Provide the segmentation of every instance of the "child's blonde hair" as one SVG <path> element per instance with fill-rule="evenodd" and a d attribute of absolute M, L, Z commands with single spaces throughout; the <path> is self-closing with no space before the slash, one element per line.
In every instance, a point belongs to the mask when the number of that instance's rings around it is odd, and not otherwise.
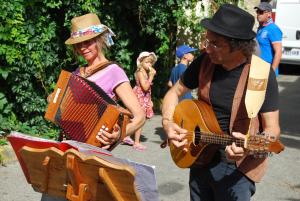
<path fill-rule="evenodd" d="M 141 52 L 138 57 L 136 61 L 137 65 L 137 71 L 138 71 L 142 68 L 142 64 L 143 60 L 147 58 L 151 58 L 152 65 L 154 65 L 157 60 L 157 57 L 154 52 L 150 52 L 144 51 L 145 52 Z"/>
<path fill-rule="evenodd" d="M 146 59 L 150 59 L 150 60 L 153 66 L 155 64 L 156 60 L 156 58 L 152 55 L 148 55 L 150 56 L 147 56 L 140 58 L 140 62 L 137 66 L 137 71 L 141 71 L 139 70 L 142 69 L 143 61 Z"/>

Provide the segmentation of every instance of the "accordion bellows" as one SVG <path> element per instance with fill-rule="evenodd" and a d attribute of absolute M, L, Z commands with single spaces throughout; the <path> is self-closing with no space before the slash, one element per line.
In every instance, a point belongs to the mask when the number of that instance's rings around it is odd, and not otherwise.
<path fill-rule="evenodd" d="M 84 78 L 66 71 L 62 71 L 53 94 L 45 115 L 46 119 L 51 121 L 58 125 L 70 139 L 90 144 L 101 147 L 101 143 L 95 138 L 100 129 L 103 125 L 108 128 L 108 132 L 112 131 L 114 125 L 118 122 L 121 127 L 124 119 L 124 114 L 121 113 L 116 103 L 100 88 L 94 83 Z"/>

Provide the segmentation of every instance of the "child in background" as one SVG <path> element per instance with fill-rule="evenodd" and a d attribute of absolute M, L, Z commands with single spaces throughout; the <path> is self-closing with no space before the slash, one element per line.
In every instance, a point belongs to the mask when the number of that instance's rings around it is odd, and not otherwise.
<path fill-rule="evenodd" d="M 168 86 L 171 87 L 178 81 L 187 68 L 189 64 L 193 61 L 194 57 L 193 52 L 197 50 L 196 48 L 193 48 L 187 45 L 182 45 L 176 48 L 176 55 L 179 60 L 180 60 L 178 64 L 172 68 L 171 74 L 168 82 Z M 193 97 L 191 92 L 189 92 L 180 97 L 180 101 L 181 101 L 185 99 L 192 99 Z"/>
<path fill-rule="evenodd" d="M 151 99 L 151 88 L 153 79 L 156 74 L 156 70 L 153 67 L 153 66 L 157 60 L 157 56 L 152 52 L 148 52 L 144 51 L 146 52 L 141 52 L 136 62 L 137 62 L 137 69 L 135 73 L 136 86 L 132 89 L 136 95 L 141 106 L 144 110 L 147 119 L 149 119 L 154 116 L 153 107 L 153 103 Z M 142 127 L 135 132 L 135 138 L 134 143 L 132 140 L 129 136 L 124 139 L 123 143 L 129 144 L 133 144 L 133 147 L 135 150 L 142 151 L 147 148 L 145 147 L 147 146 L 142 145 L 140 141 L 141 131 L 142 133 Z"/>

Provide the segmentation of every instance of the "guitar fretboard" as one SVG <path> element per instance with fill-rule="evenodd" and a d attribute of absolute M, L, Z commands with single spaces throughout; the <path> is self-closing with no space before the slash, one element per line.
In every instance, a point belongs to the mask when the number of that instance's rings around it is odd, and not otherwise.
<path fill-rule="evenodd" d="M 240 139 L 237 139 L 231 136 L 227 135 L 221 135 L 210 133 L 205 133 L 201 132 L 200 137 L 200 141 L 203 142 L 211 144 L 226 145 L 231 145 L 234 141 L 237 146 L 242 147 L 244 146 L 244 140 Z M 196 135 L 197 137 L 197 134 Z"/>

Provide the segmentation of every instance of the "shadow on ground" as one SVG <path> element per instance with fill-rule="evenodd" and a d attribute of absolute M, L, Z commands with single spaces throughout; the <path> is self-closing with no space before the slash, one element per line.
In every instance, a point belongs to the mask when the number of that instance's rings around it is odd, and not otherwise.
<path fill-rule="evenodd" d="M 161 142 L 165 140 L 166 138 L 165 132 L 164 131 L 162 127 L 156 127 L 155 130 L 154 134 L 159 136 L 161 140 Z"/>
<path fill-rule="evenodd" d="M 159 192 L 160 194 L 167 195 L 172 195 L 177 192 L 182 190 L 184 187 L 185 186 L 181 184 L 176 182 L 166 182 L 168 183 L 164 183 L 158 186 Z"/>

